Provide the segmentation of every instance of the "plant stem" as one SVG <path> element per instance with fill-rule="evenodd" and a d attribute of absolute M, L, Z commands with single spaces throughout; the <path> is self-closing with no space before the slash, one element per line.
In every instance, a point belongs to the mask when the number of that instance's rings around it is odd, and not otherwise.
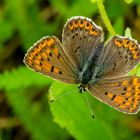
<path fill-rule="evenodd" d="M 112 26 L 110 21 L 108 17 L 103 4 L 103 0 L 96 0 L 100 14 L 103 21 L 106 27 L 110 33 L 111 35 L 115 35 L 116 34 L 114 28 L 113 30 L 113 26 Z"/>

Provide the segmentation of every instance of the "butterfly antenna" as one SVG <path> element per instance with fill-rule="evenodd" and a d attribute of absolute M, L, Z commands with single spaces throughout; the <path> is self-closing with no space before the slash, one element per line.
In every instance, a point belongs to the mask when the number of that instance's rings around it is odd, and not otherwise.
<path fill-rule="evenodd" d="M 68 95 L 74 93 L 74 89 L 73 91 L 64 93 L 65 94 L 60 95 L 54 99 L 52 99 L 48 102 L 52 103 L 56 101 L 61 100 L 62 97 L 63 99 L 63 97 Z M 53 96 L 52 98 L 54 98 Z"/>
<path fill-rule="evenodd" d="M 89 108 L 92 118 L 95 119 L 94 113 L 92 109 L 91 105 L 87 96 L 87 93 L 85 92 L 83 92 L 83 94 L 85 98 L 84 98 Z"/>

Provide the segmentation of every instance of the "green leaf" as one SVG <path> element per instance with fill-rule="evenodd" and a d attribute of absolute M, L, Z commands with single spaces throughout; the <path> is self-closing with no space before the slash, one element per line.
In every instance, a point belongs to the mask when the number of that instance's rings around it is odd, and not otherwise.
<path fill-rule="evenodd" d="M 115 21 L 114 25 L 113 26 L 117 34 L 122 35 L 123 35 L 124 29 L 124 18 L 122 17 L 118 17 Z"/>
<path fill-rule="evenodd" d="M 127 37 L 131 38 L 132 37 L 131 32 L 131 30 L 128 26 L 125 31 L 125 37 Z"/>
<path fill-rule="evenodd" d="M 40 86 L 49 86 L 52 82 L 52 80 L 51 79 L 39 74 L 34 72 L 30 69 L 29 69 L 26 67 L 20 67 L 15 69 L 13 69 L 10 73 L 9 71 L 5 71 L 4 73 L 0 75 L 0 81 L 1 81 L 0 85 L 0 89 L 5 89 L 9 91 L 13 90 L 17 90 L 21 88 L 25 88 L 29 87 L 33 85 Z M 7 83 L 8 81 L 8 85 Z"/>
<path fill-rule="evenodd" d="M 45 140 L 49 138 L 49 139 L 54 140 L 58 139 L 65 140 L 68 136 L 68 135 L 65 130 L 61 129 L 56 123 L 54 123 L 48 107 L 47 99 L 44 95 L 40 100 L 41 101 L 36 101 L 32 102 L 32 100 L 26 95 L 31 94 L 33 93 L 28 91 L 27 90 L 27 94 L 23 89 L 19 90 L 15 90 L 7 92 L 6 94 L 8 101 L 13 109 L 13 110 L 20 120 L 22 124 L 31 135 L 34 140 Z M 36 91 L 40 89 L 39 86 L 37 90 L 36 88 Z M 55 136 L 54 134 L 55 131 Z M 42 94 L 43 96 L 43 93 Z"/>
<path fill-rule="evenodd" d="M 66 18 L 66 19 L 71 17 L 72 16 L 87 16 L 89 17 L 96 13 L 97 9 L 97 5 L 96 4 L 92 5 L 94 4 L 89 0 L 86 1 L 82 0 L 83 1 L 79 0 L 67 1 L 61 0 L 57 1 L 59 0 L 51 0 L 51 2 L 54 8 L 58 11 L 60 15 Z"/>
<path fill-rule="evenodd" d="M 22 124 L 31 135 L 31 137 L 35 140 L 45 140 L 49 138 L 49 139 L 53 140 L 60 139 L 65 140 L 69 136 L 67 132 L 59 127 L 56 123 L 53 122 L 53 119 L 49 109 L 48 101 L 45 95 L 48 93 L 48 88 L 49 86 L 52 82 L 52 80 L 44 76 L 38 74 L 32 71 L 25 67 L 21 67 L 14 69 L 10 72 L 7 71 L 0 75 L 0 81 L 1 81 L 0 85 L 0 89 L 4 89 L 6 98 L 8 102 L 12 108 L 14 112 Z M 55 136 L 54 134 L 55 131 Z"/>
<path fill-rule="evenodd" d="M 96 3 L 98 1 L 96 0 L 91 0 L 92 3 Z"/>
<path fill-rule="evenodd" d="M 132 0 L 125 0 L 126 3 L 130 4 L 130 3 L 134 1 Z"/>
<path fill-rule="evenodd" d="M 13 26 L 9 21 L 4 19 L 4 17 L 0 17 L 0 28 L 1 26 L 0 33 L 0 43 L 3 43 L 4 42 L 10 38 L 13 34 Z M 1 45 L 3 44 L 0 44 Z"/>
<path fill-rule="evenodd" d="M 76 86 L 61 84 L 57 83 L 52 85 L 49 91 L 50 92 L 50 96 L 52 96 L 55 98 L 54 99 L 61 95 L 66 94 L 69 92 L 72 93 L 68 96 L 66 96 L 62 98 L 60 98 L 52 103 L 51 104 L 51 110 L 53 114 L 54 118 L 54 121 L 58 123 L 61 127 L 65 127 L 69 132 L 72 135 L 78 140 L 91 140 L 95 139 L 106 140 L 113 140 L 115 139 L 113 135 L 112 136 L 112 131 L 109 125 L 104 121 L 98 117 L 95 113 L 96 119 L 93 119 L 89 111 L 89 109 L 82 98 L 81 97 L 76 87 Z"/>

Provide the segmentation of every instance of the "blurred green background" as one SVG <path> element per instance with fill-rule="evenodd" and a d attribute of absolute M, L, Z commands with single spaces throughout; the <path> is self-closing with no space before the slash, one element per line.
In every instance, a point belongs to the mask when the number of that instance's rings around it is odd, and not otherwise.
<path fill-rule="evenodd" d="M 38 74 L 28 69 L 23 63 L 23 57 L 29 47 L 35 42 L 42 37 L 48 35 L 55 35 L 61 39 L 62 31 L 64 25 L 68 18 L 79 15 L 90 17 L 98 25 L 102 26 L 105 34 L 105 40 L 111 35 L 105 25 L 101 17 L 101 13 L 99 12 L 96 0 L 71 0 L 0 0 L 0 77 L 0 140 L 76 140 L 140 140 L 140 112 L 135 115 L 128 115 L 121 113 L 106 105 L 98 101 L 89 94 L 87 94 L 96 118 L 94 121 L 92 118 L 89 109 L 82 95 L 78 93 L 77 86 L 64 84 L 52 80 L 44 76 Z M 107 14 L 114 29 L 117 34 L 124 35 L 127 27 L 131 29 L 132 33 L 132 37 L 140 42 L 140 0 L 104 0 L 104 4 Z M 56 98 L 69 93 L 70 94 L 50 104 L 49 101 L 50 98 Z M 139 66 L 133 71 L 140 77 L 140 70 Z"/>

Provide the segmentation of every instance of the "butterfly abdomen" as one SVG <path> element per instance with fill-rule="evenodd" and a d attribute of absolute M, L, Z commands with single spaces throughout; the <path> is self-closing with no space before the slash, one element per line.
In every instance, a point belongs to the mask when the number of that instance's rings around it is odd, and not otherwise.
<path fill-rule="evenodd" d="M 83 70 L 82 81 L 83 84 L 88 84 L 93 78 L 94 77 L 95 77 L 94 81 L 96 82 L 96 77 L 98 77 L 98 73 L 96 69 L 98 67 L 97 64 L 99 63 L 97 63 L 99 59 L 100 54 L 101 54 L 103 49 L 103 45 L 101 44 L 100 44 L 91 55 L 89 59 L 85 65 Z"/>

